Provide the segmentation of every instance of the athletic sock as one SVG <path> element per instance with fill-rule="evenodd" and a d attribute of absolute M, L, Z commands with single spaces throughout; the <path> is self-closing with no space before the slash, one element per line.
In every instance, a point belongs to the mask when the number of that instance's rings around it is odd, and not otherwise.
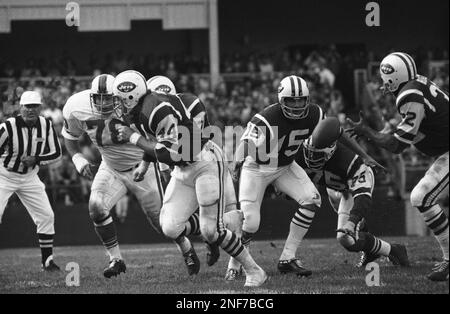
<path fill-rule="evenodd" d="M 435 236 L 441 247 L 443 254 L 444 260 L 449 260 L 449 223 L 448 218 L 440 206 L 436 204 L 430 207 L 419 207 L 418 209 L 422 214 L 427 225 L 433 232 Z"/>
<path fill-rule="evenodd" d="M 311 224 L 315 215 L 315 211 L 304 207 L 300 206 L 292 219 L 290 226 L 290 231 L 280 258 L 280 260 L 290 260 L 295 258 L 297 250 L 301 243 L 304 237 L 308 231 Z"/>
<path fill-rule="evenodd" d="M 109 255 L 110 260 L 115 259 L 122 259 L 122 256 L 119 247 L 116 230 L 114 222 L 111 216 L 109 214 L 107 217 L 100 221 L 94 223 L 95 230 L 98 236 L 102 242 Z"/>
<path fill-rule="evenodd" d="M 54 235 L 42 234 L 38 234 L 40 249 L 41 249 L 42 265 L 45 266 L 43 267 L 48 266 L 48 262 L 53 259 L 53 241 Z"/>

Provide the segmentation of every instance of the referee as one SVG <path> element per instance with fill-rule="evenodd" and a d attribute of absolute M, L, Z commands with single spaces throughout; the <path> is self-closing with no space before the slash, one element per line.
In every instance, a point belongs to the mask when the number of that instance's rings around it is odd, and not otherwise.
<path fill-rule="evenodd" d="M 37 175 L 40 165 L 45 165 L 57 160 L 61 157 L 61 147 L 56 133 L 51 122 L 40 115 L 42 100 L 40 94 L 34 91 L 25 91 L 20 98 L 20 115 L 10 118 L 4 123 L 0 124 L 0 222 L 9 198 L 13 193 L 17 195 L 26 208 L 36 225 L 42 256 L 42 266 L 44 271 L 56 271 L 60 269 L 53 261 L 54 214 L 45 190 L 45 186 Z"/>

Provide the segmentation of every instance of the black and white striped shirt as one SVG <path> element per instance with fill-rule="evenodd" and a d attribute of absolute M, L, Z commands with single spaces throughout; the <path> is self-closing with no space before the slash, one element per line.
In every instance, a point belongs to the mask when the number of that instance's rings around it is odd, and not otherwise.
<path fill-rule="evenodd" d="M 40 116 L 35 126 L 29 127 L 20 115 L 9 119 L 0 125 L 0 166 L 9 171 L 21 174 L 26 174 L 33 170 L 37 172 L 39 165 L 44 165 L 61 158 L 61 146 L 57 135 L 50 120 Z M 21 158 L 26 156 L 35 156 L 37 159 L 37 164 L 31 168 L 26 167 L 21 161 Z"/>

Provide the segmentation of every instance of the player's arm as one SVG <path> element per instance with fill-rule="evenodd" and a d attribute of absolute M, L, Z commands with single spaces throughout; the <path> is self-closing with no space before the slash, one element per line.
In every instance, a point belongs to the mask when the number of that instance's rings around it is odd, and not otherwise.
<path fill-rule="evenodd" d="M 398 154 L 408 147 L 412 142 L 407 143 L 398 139 L 394 134 L 385 133 L 379 132 L 374 130 L 366 124 L 363 117 L 360 112 L 360 121 L 356 122 L 350 119 L 347 120 L 351 127 L 345 131 L 351 135 L 349 136 L 362 136 L 373 142 L 377 146 L 381 147 L 393 153 Z"/>
<path fill-rule="evenodd" d="M 2 150 L 6 145 L 8 141 L 8 133 L 6 129 L 6 127 L 4 123 L 3 123 L 1 124 L 0 125 L 0 151 L 2 151 Z"/>
<path fill-rule="evenodd" d="M 148 127 L 151 132 L 156 135 L 156 140 L 144 137 L 130 128 L 126 126 L 121 125 L 117 127 L 119 140 L 128 141 L 144 150 L 144 152 L 150 156 L 154 156 L 159 162 L 169 165 L 177 164 L 181 159 L 181 155 L 174 148 L 174 146 L 178 145 L 178 121 L 176 115 L 168 104 L 167 106 L 160 106 L 151 116 L 152 119 L 148 119 Z"/>
<path fill-rule="evenodd" d="M 85 132 L 82 125 L 82 122 L 73 116 L 71 112 L 65 106 L 63 110 L 64 122 L 62 133 L 66 149 L 71 157 L 75 167 L 78 173 L 84 177 L 92 180 L 94 176 L 94 172 L 90 163 L 84 156 L 82 152 L 80 147 L 79 140 Z"/>
<path fill-rule="evenodd" d="M 350 192 L 354 199 L 354 203 L 353 207 L 350 212 L 349 222 L 352 222 L 355 226 L 364 218 L 366 218 L 369 211 L 372 207 L 372 194 L 374 187 L 375 181 L 373 171 L 370 167 L 362 163 L 359 168 L 351 177 L 348 181 Z"/>
<path fill-rule="evenodd" d="M 341 132 L 341 136 L 340 136 L 338 141 L 345 146 L 361 157 L 366 165 L 376 168 L 384 169 L 385 171 L 385 168 L 377 162 L 358 144 L 356 140 L 350 137 L 347 133 L 343 132 Z"/>
<path fill-rule="evenodd" d="M 47 144 L 49 149 L 49 151 L 47 154 L 39 156 L 36 157 L 36 163 L 43 165 L 49 164 L 56 161 L 60 159 L 62 155 L 61 146 L 56 132 L 51 121 L 52 120 L 46 120 L 49 125 L 49 132 L 47 140 Z"/>
<path fill-rule="evenodd" d="M 156 161 L 156 156 L 155 152 L 156 144 L 156 140 L 152 138 L 147 138 L 143 136 L 129 127 L 125 125 L 116 126 L 118 133 L 118 140 L 128 142 L 135 145 L 140 148 L 144 151 L 143 160 L 144 162 L 148 163 Z"/>
<path fill-rule="evenodd" d="M 186 160 L 182 161 L 182 154 L 178 150 L 179 146 L 178 133 L 178 120 L 175 115 L 169 111 L 160 119 L 156 121 L 153 121 L 153 128 L 155 131 L 157 142 L 155 148 L 156 156 L 159 162 L 169 165 L 180 165 L 185 164 Z"/>

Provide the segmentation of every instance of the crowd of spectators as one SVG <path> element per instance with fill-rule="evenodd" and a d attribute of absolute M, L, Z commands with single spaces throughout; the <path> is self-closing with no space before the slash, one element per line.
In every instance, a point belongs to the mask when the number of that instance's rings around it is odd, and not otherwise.
<path fill-rule="evenodd" d="M 299 75 L 307 80 L 311 93 L 311 102 L 319 104 L 328 114 L 338 116 L 343 124 L 347 113 L 362 109 L 372 122 L 374 127 L 386 130 L 398 121 L 392 99 L 380 92 L 380 83 L 376 71 L 369 77 L 362 103 L 356 105 L 351 97 L 346 96 L 345 90 L 348 86 L 353 90 L 353 69 L 358 68 L 366 68 L 369 63 L 380 59 L 380 56 L 362 51 L 355 51 L 344 54 L 339 53 L 335 46 L 331 45 L 302 54 L 300 49 L 286 50 L 276 54 L 224 54 L 221 65 L 222 80 L 215 88 L 211 88 L 207 75 L 194 73 L 206 73 L 209 67 L 207 59 L 199 57 L 169 56 L 133 58 L 119 51 L 114 57 L 108 56 L 101 60 L 92 57 L 88 68 L 95 69 L 89 73 L 76 71 L 80 67 L 69 57 L 51 61 L 43 59 L 31 60 L 22 68 L 15 68 L 10 65 L 0 64 L 0 93 L 3 106 L 0 106 L 0 122 L 18 110 L 18 98 L 24 90 L 38 90 L 42 93 L 45 105 L 41 114 L 52 119 L 59 135 L 63 123 L 62 108 L 70 95 L 88 88 L 92 77 L 103 72 L 115 74 L 123 70 L 133 68 L 141 71 L 146 75 L 166 75 L 174 81 L 179 92 L 193 92 L 204 102 L 209 111 L 210 122 L 221 127 L 228 125 L 245 125 L 253 115 L 277 100 L 276 92 L 279 82 L 286 73 Z M 84 200 L 89 192 L 89 182 L 81 181 L 67 155 L 65 155 L 61 162 L 42 171 L 48 185 L 59 188 L 52 196 L 57 199 L 62 197 L 66 204 Z M 432 69 L 431 78 L 448 91 L 448 63 Z M 424 74 L 430 60 L 448 58 L 448 52 L 443 52 L 437 57 L 430 52 L 415 55 Z M 380 150 L 375 150 L 369 147 L 375 155 L 381 157 L 388 164 L 399 165 L 391 156 Z M 81 193 L 74 192 L 74 186 L 81 187 Z M 395 181 L 387 177 L 386 181 Z"/>

